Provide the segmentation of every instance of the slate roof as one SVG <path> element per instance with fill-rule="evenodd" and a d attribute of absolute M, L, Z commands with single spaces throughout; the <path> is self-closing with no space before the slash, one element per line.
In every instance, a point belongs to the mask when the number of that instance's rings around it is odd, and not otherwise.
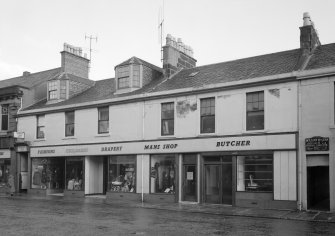
<path fill-rule="evenodd" d="M 158 71 L 163 72 L 162 68 L 160 68 L 152 64 L 141 59 L 134 56 L 125 61 L 121 63 L 114 67 L 124 66 L 126 65 L 133 64 L 144 65 L 148 67 Z"/>
<path fill-rule="evenodd" d="M 89 86 L 93 86 L 94 85 L 94 81 L 89 79 L 83 78 L 69 73 L 61 72 L 50 78 L 49 80 L 69 80 L 85 84 Z"/>
<path fill-rule="evenodd" d="M 62 68 L 55 68 L 53 69 L 52 69 L 35 73 L 32 73 L 26 76 L 21 76 L 8 79 L 0 81 L 0 88 L 3 88 L 13 86 L 19 86 L 29 88 L 31 88 L 38 84 L 42 82 L 47 81 L 55 76 L 60 73 L 61 69 Z"/>
<path fill-rule="evenodd" d="M 257 56 L 225 62 L 196 67 L 191 69 L 185 69 L 173 76 L 167 79 L 162 77 L 153 81 L 149 84 L 138 90 L 129 93 L 119 94 L 115 94 L 114 78 L 104 80 L 96 81 L 94 86 L 80 94 L 65 101 L 54 104 L 45 105 L 46 100 L 25 109 L 26 110 L 75 104 L 96 101 L 118 97 L 122 97 L 139 94 L 148 93 L 159 92 L 177 89 L 188 88 L 195 88 L 205 85 L 230 82 L 254 78 L 293 72 L 299 70 L 300 63 L 301 49 L 295 49 L 286 51 Z M 315 53 L 311 58 L 305 69 L 308 70 L 332 66 L 335 66 L 335 44 L 320 45 L 316 50 Z M 130 62 L 128 60 L 119 65 Z"/>

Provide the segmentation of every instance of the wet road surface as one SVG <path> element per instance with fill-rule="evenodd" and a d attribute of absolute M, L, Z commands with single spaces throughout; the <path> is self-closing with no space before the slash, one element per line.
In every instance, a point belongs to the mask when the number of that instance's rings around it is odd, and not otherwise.
<path fill-rule="evenodd" d="M 89 203 L 80 200 L 76 201 L 40 200 L 30 199 L 0 198 L 0 235 L 68 235 L 178 235 L 286 235 L 335 235 L 335 223 L 297 221 L 246 217 L 229 217 L 218 215 L 199 213 L 181 212 L 164 210 L 140 208 L 134 208 L 123 205 L 111 204 Z"/>

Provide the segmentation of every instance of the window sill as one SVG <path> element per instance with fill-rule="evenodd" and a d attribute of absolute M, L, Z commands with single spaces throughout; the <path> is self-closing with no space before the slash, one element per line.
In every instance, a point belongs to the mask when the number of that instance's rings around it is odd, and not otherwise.
<path fill-rule="evenodd" d="M 104 133 L 100 134 L 96 134 L 95 137 L 108 137 L 112 136 L 108 133 Z"/>
<path fill-rule="evenodd" d="M 335 125 L 334 124 L 330 124 L 332 125 L 329 125 L 330 130 L 331 129 L 335 129 Z"/>
<path fill-rule="evenodd" d="M 43 142 L 47 140 L 44 138 L 42 139 L 35 139 L 34 142 Z"/>
<path fill-rule="evenodd" d="M 200 133 L 196 136 L 201 137 L 206 137 L 217 136 L 217 133 Z"/>
<path fill-rule="evenodd" d="M 63 140 L 71 140 L 76 139 L 78 138 L 71 136 L 73 137 L 65 137 L 61 139 Z"/>
<path fill-rule="evenodd" d="M 268 133 L 269 131 L 265 129 L 263 130 L 246 130 L 242 131 L 242 134 L 257 134 Z"/>
<path fill-rule="evenodd" d="M 157 138 L 162 139 L 168 139 L 175 138 L 175 135 L 163 135 L 165 136 L 160 136 Z"/>

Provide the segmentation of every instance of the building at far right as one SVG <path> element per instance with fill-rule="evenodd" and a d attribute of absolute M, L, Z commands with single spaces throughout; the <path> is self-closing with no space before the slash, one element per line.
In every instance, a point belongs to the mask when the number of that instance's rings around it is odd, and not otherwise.
<path fill-rule="evenodd" d="M 300 40 L 307 43 L 301 45 L 306 62 L 302 71 L 298 74 L 297 78 L 299 83 L 298 88 L 299 113 L 298 117 L 299 131 L 299 153 L 298 164 L 299 168 L 298 173 L 298 190 L 300 198 L 298 204 L 300 209 L 334 211 L 335 209 L 335 140 L 335 105 L 334 101 L 335 66 L 334 67 L 335 56 L 334 52 L 335 44 L 330 44 L 319 47 L 320 43 L 313 24 L 310 20 L 309 16 L 306 12 L 304 15 L 304 26 L 300 27 L 302 39 L 306 33 L 311 36 L 306 40 Z"/>

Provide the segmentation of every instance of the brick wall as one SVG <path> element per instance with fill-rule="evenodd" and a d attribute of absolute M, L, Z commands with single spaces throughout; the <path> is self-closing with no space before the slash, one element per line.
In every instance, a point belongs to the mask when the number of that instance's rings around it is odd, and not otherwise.
<path fill-rule="evenodd" d="M 84 78 L 88 79 L 89 67 L 89 60 L 83 57 L 75 55 L 66 51 L 62 51 L 61 53 L 62 57 L 61 63 L 62 69 L 62 71 L 68 73 Z"/>

